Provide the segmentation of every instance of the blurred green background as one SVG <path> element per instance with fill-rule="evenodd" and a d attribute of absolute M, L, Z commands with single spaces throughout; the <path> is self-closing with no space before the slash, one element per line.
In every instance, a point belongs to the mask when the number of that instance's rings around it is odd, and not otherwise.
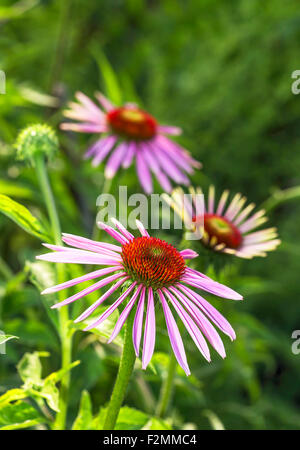
<path fill-rule="evenodd" d="M 181 126 L 185 132 L 179 141 L 203 163 L 203 170 L 193 176 L 192 181 L 206 190 L 210 183 L 215 184 L 219 193 L 225 188 L 245 194 L 250 201 L 270 207 L 270 225 L 278 227 L 283 244 L 266 258 L 239 262 L 217 276 L 245 295 L 244 303 L 210 299 L 232 323 L 238 338 L 233 344 L 224 339 L 228 356 L 224 362 L 215 353 L 211 364 L 206 363 L 194 346 L 187 343 L 188 358 L 193 376 L 187 379 L 180 370 L 177 374 L 173 405 L 168 414 L 173 428 L 209 429 L 216 426 L 216 416 L 226 429 L 298 429 L 300 425 L 300 356 L 291 352 L 293 330 L 300 329 L 299 303 L 300 240 L 299 195 L 290 190 L 290 198 L 276 203 L 276 192 L 300 185 L 299 119 L 300 97 L 291 93 L 291 73 L 299 68 L 300 12 L 297 0 L 264 2 L 257 0 L 230 2 L 223 0 L 88 0 L 28 0 L 16 1 L 2 0 L 0 8 L 0 69 L 6 72 L 6 95 L 0 95 L 0 191 L 25 205 L 38 217 L 43 217 L 45 212 L 33 169 L 15 161 L 14 142 L 19 130 L 30 123 L 46 121 L 58 130 L 63 108 L 78 89 L 93 97 L 94 91 L 101 90 L 116 102 L 137 101 L 163 123 Z M 0 329 L 20 337 L 7 343 L 7 355 L 0 355 L 0 393 L 22 384 L 15 367 L 25 351 L 48 350 L 52 355 L 42 362 L 45 375 L 59 368 L 59 349 L 57 337 L 42 305 L 40 293 L 32 283 L 34 255 L 41 252 L 40 243 L 0 215 Z M 81 156 L 93 137 L 58 132 L 62 152 L 51 165 L 51 175 L 64 231 L 90 236 L 96 212 L 96 199 L 103 185 L 102 167 L 95 169 Z M 95 411 L 108 400 L 117 368 L 117 349 L 78 331 L 75 335 L 74 357 L 82 363 L 72 371 L 72 390 L 69 423 L 75 418 L 82 389 L 90 390 Z M 126 404 L 151 413 L 157 398 L 169 347 L 162 322 L 154 363 L 159 374 L 138 371 L 131 383 Z M 133 167 L 114 181 L 113 190 L 120 184 L 129 186 L 129 193 L 139 189 Z M 179 243 L 179 235 L 167 237 Z"/>

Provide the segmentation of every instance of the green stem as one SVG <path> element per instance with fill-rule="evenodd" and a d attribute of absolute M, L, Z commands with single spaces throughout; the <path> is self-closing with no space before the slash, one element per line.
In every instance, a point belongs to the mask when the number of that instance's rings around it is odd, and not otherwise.
<path fill-rule="evenodd" d="M 62 245 L 60 224 L 53 195 L 48 176 L 44 158 L 41 154 L 35 157 L 35 166 L 42 193 L 45 200 L 46 205 L 51 225 L 53 239 L 56 245 Z M 61 344 L 62 362 L 62 369 L 66 369 L 71 362 L 72 338 L 68 330 L 68 322 L 69 320 L 67 308 L 60 308 L 58 313 L 59 315 L 59 328 Z M 61 380 L 60 393 L 59 408 L 54 425 L 54 429 L 64 429 L 66 422 L 69 386 L 70 382 L 70 373 L 68 371 Z M 57 264 L 57 278 L 59 283 L 65 281 L 65 272 L 63 264 Z M 59 298 L 63 300 L 61 293 L 59 293 Z"/>
<path fill-rule="evenodd" d="M 136 358 L 132 341 L 132 329 L 134 317 L 132 311 L 126 322 L 125 329 L 124 345 L 117 377 L 115 383 L 108 407 L 103 429 L 106 430 L 113 430 L 115 426 L 119 412 L 123 402 L 128 384 L 133 370 Z"/>
<path fill-rule="evenodd" d="M 176 370 L 177 362 L 173 352 L 171 352 L 169 362 L 168 370 L 167 375 L 163 382 L 161 389 L 160 396 L 156 412 L 156 416 L 163 418 L 167 412 L 171 399 L 173 391 L 173 386 L 174 378 Z"/>

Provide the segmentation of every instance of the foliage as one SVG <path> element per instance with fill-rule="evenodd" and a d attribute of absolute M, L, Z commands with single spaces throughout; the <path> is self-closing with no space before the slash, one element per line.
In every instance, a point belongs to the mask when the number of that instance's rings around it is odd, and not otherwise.
<path fill-rule="evenodd" d="M 188 379 L 179 368 L 176 373 L 173 403 L 165 420 L 155 418 L 155 407 L 168 362 L 169 343 L 163 322 L 159 322 L 154 366 L 143 373 L 138 362 L 117 425 L 118 429 L 243 429 L 299 429 L 299 357 L 291 352 L 292 331 L 299 328 L 298 274 L 300 269 L 299 206 L 300 165 L 299 138 L 300 99 L 291 93 L 291 75 L 299 62 L 300 15 L 298 2 L 243 0 L 237 3 L 224 0 L 159 0 L 119 0 L 115 1 L 53 0 L 1 1 L 0 69 L 6 72 L 6 95 L 0 95 L 0 313 L 0 344 L 5 341 L 6 355 L 0 353 L 0 429 L 51 428 L 58 406 L 58 388 L 62 375 L 60 371 L 59 323 L 56 312 L 48 307 L 58 301 L 57 296 L 41 297 L 39 291 L 53 284 L 55 274 L 49 264 L 35 262 L 34 256 L 41 253 L 41 242 L 50 241 L 46 212 L 34 170 L 16 159 L 14 143 L 20 129 L 33 123 L 46 122 L 57 131 L 61 151 L 48 165 L 63 231 L 91 237 L 96 211 L 96 200 L 103 186 L 103 166 L 96 169 L 82 159 L 83 152 L 93 140 L 90 136 L 60 132 L 58 126 L 62 119 L 62 110 L 78 89 L 91 96 L 98 90 L 104 91 L 118 104 L 124 101 L 137 101 L 161 121 L 183 127 L 185 133 L 179 139 L 203 164 L 203 170 L 195 173 L 192 180 L 206 191 L 210 183 L 215 183 L 218 193 L 227 187 L 233 192 L 243 192 L 249 199 L 270 209 L 270 226 L 277 226 L 283 243 L 277 251 L 263 259 L 236 261 L 213 275 L 242 293 L 246 300 L 238 304 L 213 298 L 212 302 L 231 322 L 238 335 L 234 344 L 224 338 L 227 356 L 224 361 L 214 353 L 210 365 L 204 361 L 188 337 L 184 336 L 192 374 Z M 123 335 L 111 346 L 104 344 L 112 325 L 109 321 L 94 332 L 85 333 L 70 323 L 70 333 L 74 333 L 73 358 L 82 362 L 72 370 L 68 429 L 100 428 L 117 370 Z M 113 180 L 112 193 L 117 194 L 119 184 L 128 186 L 128 196 L 139 189 L 132 167 Z M 69 307 L 72 320 L 99 295 L 96 291 L 85 300 Z M 181 242 L 178 230 L 159 235 L 175 243 Z M 66 269 L 70 277 L 83 275 L 82 268 L 75 265 Z"/>

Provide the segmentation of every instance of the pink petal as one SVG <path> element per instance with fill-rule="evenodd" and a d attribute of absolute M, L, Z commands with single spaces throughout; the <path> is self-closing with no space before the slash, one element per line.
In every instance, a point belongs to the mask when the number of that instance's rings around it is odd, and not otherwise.
<path fill-rule="evenodd" d="M 139 354 L 139 350 L 141 338 L 143 321 L 145 297 L 146 289 L 147 288 L 143 287 L 137 309 L 134 321 L 132 335 L 133 333 L 133 342 L 135 350 L 136 355 L 138 358 Z"/>
<path fill-rule="evenodd" d="M 129 278 L 130 277 L 126 276 L 119 280 L 112 286 L 95 302 L 81 314 L 78 318 L 73 321 L 77 323 L 83 320 L 84 320 L 92 314 L 100 305 L 101 304 L 115 292 L 125 281 L 129 279 Z"/>
<path fill-rule="evenodd" d="M 161 301 L 164 313 L 167 327 L 170 341 L 175 355 L 178 362 L 185 372 L 187 376 L 190 375 L 190 369 L 189 369 L 183 344 L 181 336 L 179 332 L 178 327 L 169 307 L 161 291 L 157 290 L 159 296 Z"/>
<path fill-rule="evenodd" d="M 41 292 L 41 294 L 51 294 L 78 284 L 87 281 L 97 278 L 99 278 L 102 276 L 122 269 L 122 266 L 113 266 L 115 267 L 110 267 L 94 271 L 82 276 L 78 277 L 66 282 L 48 288 Z"/>
<path fill-rule="evenodd" d="M 87 331 L 93 328 L 98 326 L 108 317 L 112 314 L 115 310 L 124 300 L 136 286 L 137 282 L 133 282 L 125 292 L 119 297 L 117 301 L 115 301 L 103 314 L 102 313 L 98 319 L 84 329 L 84 331 Z"/>
<path fill-rule="evenodd" d="M 120 316 L 118 319 L 112 334 L 109 339 L 107 343 L 111 343 L 119 333 L 125 322 L 135 303 L 137 298 L 139 295 L 143 285 L 139 285 L 136 291 L 128 303 L 125 307 Z"/>
<path fill-rule="evenodd" d="M 148 301 L 146 319 L 145 323 L 144 338 L 143 347 L 142 364 L 142 368 L 145 370 L 151 359 L 154 351 L 155 341 L 156 328 L 155 321 L 155 315 L 154 304 L 153 291 L 150 286 L 148 289 Z"/>
<path fill-rule="evenodd" d="M 68 298 L 63 301 L 56 304 L 51 307 L 52 309 L 64 306 L 77 300 L 93 292 L 122 277 L 127 274 L 125 272 L 121 272 L 114 275 L 112 275 L 104 279 L 99 281 Z"/>

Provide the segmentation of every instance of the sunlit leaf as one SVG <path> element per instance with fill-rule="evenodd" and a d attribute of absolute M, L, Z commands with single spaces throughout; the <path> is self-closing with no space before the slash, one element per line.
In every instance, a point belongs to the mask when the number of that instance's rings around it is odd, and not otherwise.
<path fill-rule="evenodd" d="M 83 391 L 81 397 L 79 409 L 77 416 L 73 424 L 72 429 L 75 430 L 86 430 L 91 429 L 91 424 L 93 419 L 92 412 L 92 406 L 90 396 L 88 392 L 89 391 Z"/>
<path fill-rule="evenodd" d="M 13 200 L 7 196 L 0 194 L 0 211 L 12 220 L 23 229 L 32 235 L 33 235 L 43 241 L 50 241 L 50 238 L 46 229 L 37 218 L 33 216 L 27 208 Z"/>
<path fill-rule="evenodd" d="M 29 404 L 23 401 L 18 401 L 13 404 L 7 404 L 1 407 L 0 405 L 0 430 L 10 430 L 17 429 L 28 428 L 41 423 L 46 422 L 46 419 L 33 407 Z"/>

